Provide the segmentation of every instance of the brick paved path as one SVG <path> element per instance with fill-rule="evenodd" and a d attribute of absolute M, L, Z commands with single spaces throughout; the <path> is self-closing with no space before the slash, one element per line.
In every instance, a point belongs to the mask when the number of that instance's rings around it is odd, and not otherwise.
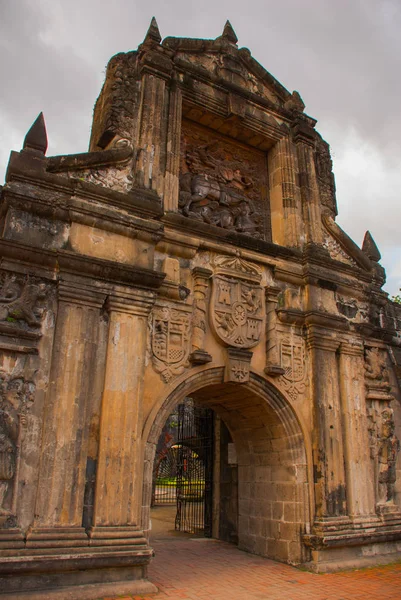
<path fill-rule="evenodd" d="M 168 540 L 156 540 L 152 543 L 157 555 L 149 570 L 150 579 L 160 590 L 158 594 L 150 596 L 120 596 L 118 600 L 144 600 L 321 600 L 401 600 L 401 563 L 394 565 L 333 574 L 313 574 L 285 565 L 242 552 L 232 545 L 221 541 L 201 539 L 170 539 Z"/>

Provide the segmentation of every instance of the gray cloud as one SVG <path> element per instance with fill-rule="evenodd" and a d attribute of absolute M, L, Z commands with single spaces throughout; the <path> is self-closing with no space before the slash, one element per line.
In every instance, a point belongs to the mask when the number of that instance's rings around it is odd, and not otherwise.
<path fill-rule="evenodd" d="M 142 41 L 152 15 L 156 14 L 162 35 L 214 38 L 221 33 L 225 20 L 229 18 L 239 36 L 239 44 L 250 48 L 254 57 L 290 90 L 297 89 L 305 100 L 307 113 L 318 119 L 318 129 L 332 146 L 337 180 L 340 224 L 360 243 L 365 229 L 370 229 L 382 251 L 388 273 L 395 272 L 386 288 L 393 294 L 401 284 L 401 273 L 397 275 L 395 265 L 400 264 L 401 244 L 399 237 L 401 174 L 401 112 L 399 107 L 401 96 L 401 2 L 397 0 L 283 0 L 279 3 L 272 0 L 229 0 L 196 2 L 188 0 L 154 1 L 148 6 L 141 1 L 115 0 L 112 4 L 103 0 L 35 0 L 0 0 L 0 73 L 1 81 L 0 108 L 0 169 L 5 168 L 10 148 L 19 149 L 27 129 L 40 111 L 44 110 L 49 136 L 49 154 L 84 151 L 88 143 L 93 105 L 100 90 L 106 63 L 113 54 L 135 48 Z"/>

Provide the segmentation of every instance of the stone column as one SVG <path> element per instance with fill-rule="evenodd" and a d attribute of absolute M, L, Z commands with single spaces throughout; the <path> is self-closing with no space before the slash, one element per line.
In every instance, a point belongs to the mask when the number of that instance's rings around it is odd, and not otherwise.
<path fill-rule="evenodd" d="M 312 128 L 302 122 L 297 122 L 294 127 L 293 132 L 293 139 L 297 146 L 299 177 L 299 182 L 303 207 L 303 215 L 306 222 L 306 242 L 322 243 L 323 239 L 322 232 L 320 197 L 314 158 L 315 138 L 315 134 Z"/>
<path fill-rule="evenodd" d="M 340 344 L 336 339 L 329 337 L 330 333 L 317 331 L 311 327 L 308 333 L 308 346 L 311 352 L 313 403 L 313 451 L 316 515 L 316 520 L 339 517 L 344 517 L 346 513 L 346 486 L 344 466 L 344 455 L 338 369 L 336 352 Z"/>
<path fill-rule="evenodd" d="M 180 89 L 175 85 L 170 87 L 170 100 L 168 120 L 167 143 L 167 153 L 164 195 L 164 207 L 165 211 L 178 211 L 179 186 L 180 164 L 181 130 L 182 110 L 182 94 Z"/>
<path fill-rule="evenodd" d="M 204 348 L 207 320 L 207 308 L 206 299 L 208 288 L 208 281 L 212 274 L 211 270 L 200 267 L 195 267 L 192 273 L 194 280 L 194 300 L 193 307 L 191 351 L 189 359 L 194 364 L 203 364 L 211 361 L 212 357 Z"/>
<path fill-rule="evenodd" d="M 269 161 L 270 181 L 271 214 L 273 238 L 275 242 L 286 246 L 295 247 L 300 245 L 301 234 L 303 229 L 301 199 L 299 186 L 297 180 L 297 153 L 296 148 L 288 135 L 276 143 L 273 154 Z"/>
<path fill-rule="evenodd" d="M 88 539 L 82 526 L 82 518 L 91 403 L 91 376 L 96 360 L 99 314 L 105 299 L 104 295 L 80 284 L 59 282 L 59 301 L 49 385 L 44 414 L 41 458 L 34 524 L 27 536 L 27 548 L 88 545 Z"/>
<path fill-rule="evenodd" d="M 146 543 L 138 526 L 140 517 L 142 470 L 140 446 L 142 425 L 142 403 L 148 320 L 148 316 L 154 301 L 154 293 L 137 290 L 129 297 L 111 297 L 108 301 L 109 319 L 109 332 L 101 415 L 98 465 L 96 483 L 94 513 L 94 525 L 89 533 L 91 545 L 128 544 L 134 545 Z"/>
<path fill-rule="evenodd" d="M 283 374 L 285 370 L 281 367 L 277 331 L 277 312 L 278 296 L 281 291 L 279 287 L 267 287 L 265 291 L 266 301 L 266 362 L 265 373 L 272 377 L 276 377 Z"/>
<path fill-rule="evenodd" d="M 364 374 L 364 350 L 362 342 L 357 339 L 351 342 L 342 342 L 340 346 L 340 388 L 344 427 L 344 440 L 345 464 L 347 488 L 347 502 L 349 515 L 354 518 L 370 516 L 375 515 L 374 480 L 374 475 L 371 464 L 368 434 L 368 424 L 366 412 Z"/>

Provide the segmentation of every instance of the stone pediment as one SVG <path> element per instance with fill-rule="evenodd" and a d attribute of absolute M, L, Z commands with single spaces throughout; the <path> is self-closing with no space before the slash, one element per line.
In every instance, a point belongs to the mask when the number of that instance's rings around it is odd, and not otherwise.
<path fill-rule="evenodd" d="M 303 112 L 304 104 L 301 98 L 297 92 L 291 93 L 283 86 L 261 65 L 252 57 L 250 51 L 246 48 L 238 48 L 236 35 L 228 21 L 227 22 L 223 34 L 214 40 L 168 37 L 163 41 L 162 46 L 174 51 L 174 62 L 189 70 L 196 70 L 199 74 L 213 79 L 217 82 L 233 86 L 262 99 L 273 107 Z"/>

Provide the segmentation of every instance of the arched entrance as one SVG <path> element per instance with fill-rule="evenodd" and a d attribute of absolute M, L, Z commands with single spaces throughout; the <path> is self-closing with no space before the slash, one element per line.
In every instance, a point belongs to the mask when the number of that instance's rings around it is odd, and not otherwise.
<path fill-rule="evenodd" d="M 293 409 L 283 395 L 269 382 L 255 373 L 251 373 L 249 384 L 224 383 L 224 367 L 204 370 L 193 375 L 177 386 L 155 410 L 148 421 L 144 434 L 146 439 L 143 494 L 142 528 L 149 533 L 149 510 L 152 491 L 152 472 L 156 445 L 165 421 L 176 405 L 189 395 L 213 410 L 226 424 L 235 447 L 238 467 L 238 545 L 241 549 L 274 559 L 298 564 L 308 560 L 307 551 L 302 542 L 302 534 L 309 530 L 309 506 L 307 455 L 301 427 Z"/>

